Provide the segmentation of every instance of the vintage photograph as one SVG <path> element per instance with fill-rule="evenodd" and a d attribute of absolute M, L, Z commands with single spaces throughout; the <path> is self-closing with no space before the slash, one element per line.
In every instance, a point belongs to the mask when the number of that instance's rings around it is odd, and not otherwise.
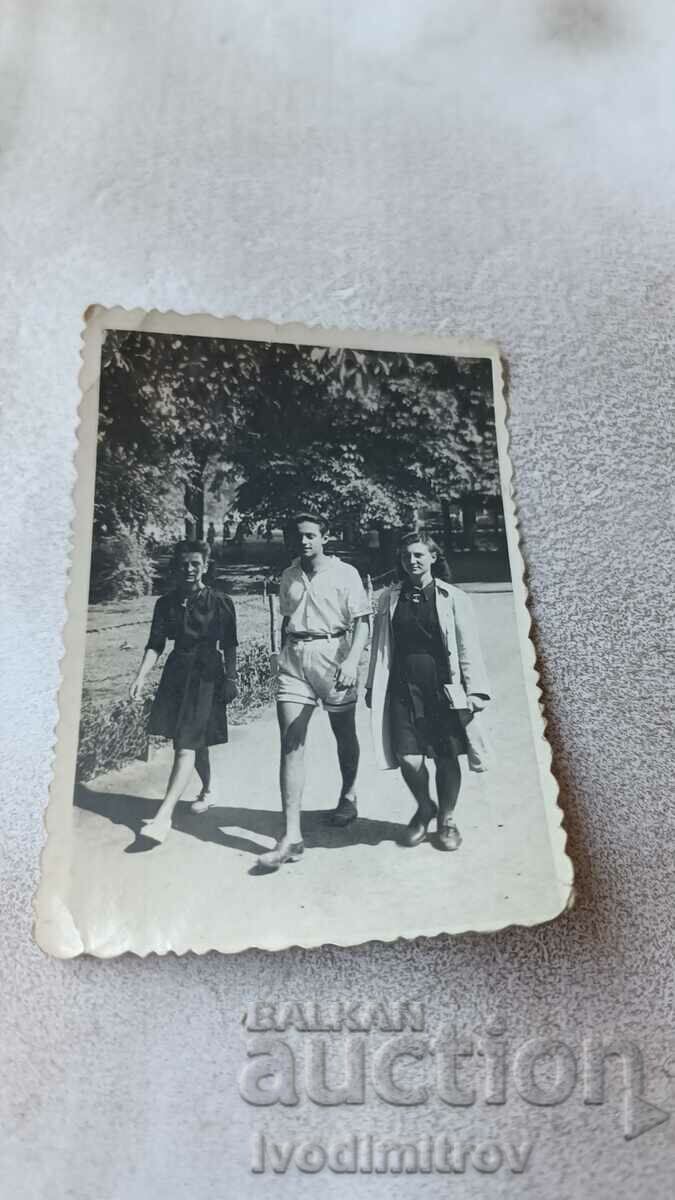
<path fill-rule="evenodd" d="M 501 359 L 495 346 L 444 339 L 345 332 L 92 308 L 85 330 L 73 556 L 56 762 L 36 923 L 38 942 L 54 954 L 229 950 L 337 944 L 534 924 L 554 917 L 571 902 L 572 878 L 540 705 L 512 495 Z"/>

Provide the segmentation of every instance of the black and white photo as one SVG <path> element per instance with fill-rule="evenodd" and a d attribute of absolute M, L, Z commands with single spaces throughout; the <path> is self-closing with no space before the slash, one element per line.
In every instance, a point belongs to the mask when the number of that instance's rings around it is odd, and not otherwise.
<path fill-rule="evenodd" d="M 270 949 L 528 925 L 554 918 L 570 903 L 572 877 L 543 724 L 512 493 L 501 360 L 494 345 L 426 337 L 327 330 L 93 308 L 85 332 L 73 561 L 55 772 L 37 913 L 37 940 L 55 954 Z"/>

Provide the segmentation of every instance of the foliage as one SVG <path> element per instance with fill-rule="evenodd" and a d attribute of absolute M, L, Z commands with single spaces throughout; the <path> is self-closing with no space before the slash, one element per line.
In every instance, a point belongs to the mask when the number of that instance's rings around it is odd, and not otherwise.
<path fill-rule="evenodd" d="M 407 524 L 412 511 L 425 501 L 457 499 L 466 493 L 493 494 L 498 488 L 495 430 L 491 404 L 490 363 L 485 360 L 463 360 L 315 347 L 294 352 L 290 388 L 272 387 L 258 398 L 240 442 L 238 454 L 244 480 L 238 492 L 238 506 L 258 518 L 272 511 L 278 518 L 311 501 L 336 519 L 387 525 Z"/>
<path fill-rule="evenodd" d="M 237 354 L 236 344 L 224 339 L 180 337 L 132 331 L 107 331 L 103 345 L 95 510 L 95 527 L 116 531 L 120 522 L 141 530 L 152 520 L 162 529 L 168 502 L 175 511 L 177 494 L 182 496 L 189 512 L 202 496 L 207 469 L 214 460 L 224 463 L 238 417 L 237 390 L 254 363 L 250 353 Z"/>
<path fill-rule="evenodd" d="M 96 542 L 92 556 L 92 601 L 107 599 L 132 599 L 151 594 L 155 572 L 154 564 L 148 552 L 145 537 L 135 529 L 119 521 L 116 536 Z"/>
<path fill-rule="evenodd" d="M 82 706 L 77 761 L 77 777 L 84 782 L 101 773 L 119 768 L 131 760 L 145 757 L 148 747 L 147 727 L 152 703 L 152 694 L 148 692 L 141 702 L 132 702 L 125 698 L 107 704 L 93 703 L 85 692 Z M 274 696 L 274 680 L 271 672 L 269 651 L 263 642 L 253 642 L 239 648 L 238 657 L 239 697 L 227 710 L 232 724 L 242 723 L 249 712 L 268 703 Z M 164 744 L 162 739 L 156 739 L 160 744 Z"/>
<path fill-rule="evenodd" d="M 120 700 L 111 705 L 91 705 L 85 694 L 82 707 L 77 758 L 77 777 L 85 781 L 100 773 L 119 768 L 132 759 L 144 757 L 147 751 L 148 742 L 147 727 L 152 700 L 146 698 L 142 703 L 132 703 L 128 700 Z"/>
<path fill-rule="evenodd" d="M 238 722 L 241 717 L 251 709 L 266 703 L 274 697 L 274 678 L 271 670 L 269 649 L 264 643 L 256 641 L 239 647 L 237 654 L 238 697 L 228 710 L 234 723 Z"/>
<path fill-rule="evenodd" d="M 199 525 L 203 512 L 205 488 L 235 490 L 237 509 L 252 518 L 282 520 L 303 503 L 322 507 L 336 523 L 404 524 L 419 504 L 498 493 L 496 442 L 491 399 L 491 363 L 487 360 L 262 343 L 118 331 L 108 333 L 104 342 L 96 500 L 96 527 L 143 529 L 151 519 L 159 524 L 178 494 Z"/>

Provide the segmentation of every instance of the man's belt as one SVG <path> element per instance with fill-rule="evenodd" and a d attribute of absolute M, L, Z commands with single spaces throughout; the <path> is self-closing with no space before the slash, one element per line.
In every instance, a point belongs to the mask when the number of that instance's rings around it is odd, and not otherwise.
<path fill-rule="evenodd" d="M 297 641 L 334 640 L 347 634 L 348 630 L 344 629 L 331 633 L 319 633 L 300 631 L 288 631 L 287 636 L 290 640 Z"/>

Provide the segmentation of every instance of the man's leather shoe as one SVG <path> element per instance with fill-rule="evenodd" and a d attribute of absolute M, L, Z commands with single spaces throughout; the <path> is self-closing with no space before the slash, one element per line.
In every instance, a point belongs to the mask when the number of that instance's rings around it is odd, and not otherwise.
<path fill-rule="evenodd" d="M 358 816 L 356 797 L 350 799 L 349 797 L 341 796 L 337 806 L 331 813 L 329 817 L 330 823 L 334 826 L 344 828 L 351 824 Z"/>
<path fill-rule="evenodd" d="M 282 864 L 297 862 L 302 856 L 304 852 L 304 843 L 302 842 L 291 844 L 287 844 L 283 849 L 280 843 L 273 849 L 259 856 L 257 862 L 257 867 L 261 870 L 267 872 L 272 872 L 278 870 Z"/>

